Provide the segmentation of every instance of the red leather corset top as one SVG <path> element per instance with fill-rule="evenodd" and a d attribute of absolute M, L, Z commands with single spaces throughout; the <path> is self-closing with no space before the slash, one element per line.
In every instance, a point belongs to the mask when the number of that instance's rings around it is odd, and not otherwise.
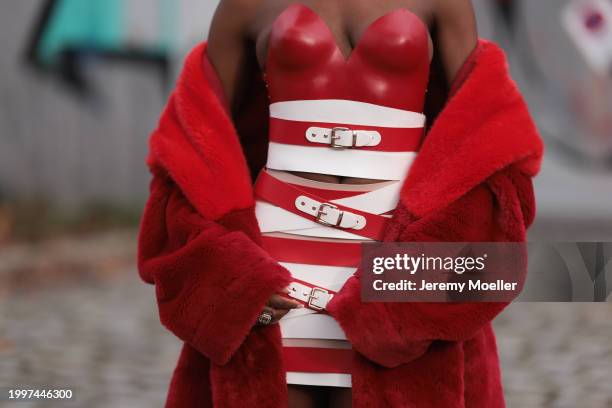
<path fill-rule="evenodd" d="M 428 28 L 421 19 L 407 9 L 396 9 L 375 20 L 365 30 L 350 55 L 346 58 L 337 45 L 335 38 L 328 26 L 315 11 L 300 3 L 293 3 L 276 18 L 270 33 L 265 75 L 271 102 L 311 99 L 343 99 L 364 102 L 418 112 L 422 112 L 429 74 L 430 52 Z"/>
<path fill-rule="evenodd" d="M 304 4 L 294 3 L 284 10 L 273 23 L 269 38 L 265 77 L 270 103 L 270 142 L 267 167 L 278 170 L 310 172 L 387 180 L 401 180 L 421 142 L 425 120 L 422 114 L 429 73 L 430 57 L 430 41 L 428 28 L 420 18 L 406 9 L 397 9 L 386 14 L 369 24 L 349 56 L 344 57 L 331 30 L 318 14 Z M 324 152 L 325 148 L 342 149 L 341 153 Z M 294 146 L 313 148 L 307 152 Z M 311 160 L 301 160 L 307 155 Z"/>

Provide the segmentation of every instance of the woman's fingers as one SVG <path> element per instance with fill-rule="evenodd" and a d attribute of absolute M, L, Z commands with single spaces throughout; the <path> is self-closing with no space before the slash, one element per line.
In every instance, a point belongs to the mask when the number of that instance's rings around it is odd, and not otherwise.
<path fill-rule="evenodd" d="M 275 323 L 276 323 L 290 311 L 287 309 L 274 309 L 273 318 L 272 322 Z"/>
<path fill-rule="evenodd" d="M 272 323 L 275 323 L 279 321 L 288 311 L 289 310 L 283 309 L 277 309 L 272 307 L 266 306 L 264 309 L 264 311 L 271 314 L 272 316 Z"/>
<path fill-rule="evenodd" d="M 280 294 L 275 294 L 270 297 L 268 301 L 264 307 L 261 313 L 267 313 L 272 316 L 272 320 L 267 324 L 272 324 L 276 323 L 283 317 L 292 309 L 300 308 L 304 306 L 299 302 L 295 300 L 290 299 Z M 258 326 L 262 323 L 257 322 Z"/>
<path fill-rule="evenodd" d="M 290 299 L 279 294 L 274 294 L 276 295 L 271 296 L 267 303 L 267 305 L 275 309 L 285 309 L 289 310 L 304 307 L 301 303 L 296 300 Z"/>

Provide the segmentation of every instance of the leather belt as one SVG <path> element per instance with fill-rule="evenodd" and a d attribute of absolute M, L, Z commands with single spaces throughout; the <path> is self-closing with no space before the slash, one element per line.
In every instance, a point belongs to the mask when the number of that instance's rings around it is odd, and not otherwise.
<path fill-rule="evenodd" d="M 313 285 L 305 281 L 294 278 L 288 287 L 288 296 L 302 303 L 307 307 L 320 313 L 324 313 L 328 302 L 332 299 L 336 292 L 317 286 Z"/>
<path fill-rule="evenodd" d="M 365 150 L 371 150 L 393 152 L 415 152 L 419 150 L 424 132 L 424 128 L 385 128 L 370 126 L 360 126 L 332 123 L 318 123 L 295 121 L 271 118 L 270 123 L 269 137 L 271 142 L 305 146 L 325 145 L 335 149 L 358 148 Z"/>
<path fill-rule="evenodd" d="M 330 147 L 339 149 L 344 148 L 371 147 L 378 146 L 381 142 L 381 133 L 374 130 L 355 130 L 347 127 L 337 126 L 330 128 L 312 126 L 307 129 L 305 133 L 306 138 L 309 142 L 329 145 Z"/>
<path fill-rule="evenodd" d="M 350 242 L 337 242 L 319 241 L 303 239 L 296 239 L 263 235 L 262 240 L 263 248 L 275 259 L 280 262 L 313 265 L 321 265 L 341 267 L 359 267 L 361 260 L 361 244 Z"/>
<path fill-rule="evenodd" d="M 270 137 L 266 168 L 286 171 L 297 171 L 386 180 L 403 180 L 420 146 L 426 121 L 425 114 L 374 104 L 342 99 L 324 99 L 320 100 L 297 100 L 272 103 L 269 108 L 270 118 Z"/>
<path fill-rule="evenodd" d="M 306 191 L 296 186 L 277 179 L 264 170 L 260 174 L 255 185 L 255 194 L 261 199 L 292 213 L 311 220 L 325 226 L 344 230 L 363 237 L 382 241 L 382 238 L 389 218 L 365 212 L 338 204 L 329 203 L 323 198 Z"/>
<path fill-rule="evenodd" d="M 425 114 L 375 104 L 343 99 L 314 99 L 312 100 L 297 100 L 272 103 L 269 108 L 270 117 L 285 120 L 322 123 L 344 123 L 348 125 L 385 127 L 396 128 L 424 128 L 426 121 Z"/>
<path fill-rule="evenodd" d="M 392 152 L 361 149 L 335 149 L 322 145 L 303 146 L 270 141 L 268 145 L 268 155 L 266 167 L 274 170 L 318 173 L 389 181 L 393 180 L 398 181 L 404 180 L 418 152 Z"/>

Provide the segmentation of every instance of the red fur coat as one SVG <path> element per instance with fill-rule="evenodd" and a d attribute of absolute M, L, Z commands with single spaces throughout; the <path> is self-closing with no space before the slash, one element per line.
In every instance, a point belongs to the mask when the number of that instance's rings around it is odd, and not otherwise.
<path fill-rule="evenodd" d="M 167 400 L 167 407 L 282 407 L 287 405 L 279 326 L 251 327 L 267 299 L 290 282 L 290 273 L 260 248 L 260 234 L 254 214 L 252 180 L 245 155 L 265 151 L 265 138 L 247 139 L 228 115 L 219 83 L 202 44 L 192 51 L 150 143 L 151 194 L 142 221 L 139 243 L 139 269 L 142 279 L 155 285 L 161 322 L 185 344 L 173 376 Z M 386 235 L 386 241 L 522 241 L 534 215 L 534 199 L 531 178 L 537 173 L 543 148 L 522 97 L 509 77 L 503 52 L 496 45 L 482 40 L 462 69 L 452 95 L 432 126 L 403 187 L 400 202 Z M 357 353 L 352 378 L 354 407 L 503 407 L 504 403 L 498 358 L 491 320 L 507 305 L 502 303 L 361 303 L 358 274 L 353 276 L 329 305 L 329 313 L 338 320 Z M 256 154 L 252 164 L 266 159 Z"/>

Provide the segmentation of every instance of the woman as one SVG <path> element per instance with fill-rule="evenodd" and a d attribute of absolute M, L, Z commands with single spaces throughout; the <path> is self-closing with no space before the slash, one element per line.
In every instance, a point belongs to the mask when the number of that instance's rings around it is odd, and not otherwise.
<path fill-rule="evenodd" d="M 309 1 L 224 0 L 216 12 L 207 44 L 193 51 L 151 142 L 150 166 L 155 176 L 142 226 L 139 259 L 141 277 L 156 285 L 162 323 L 186 342 L 169 393 L 167 406 L 399 406 L 504 406 L 494 338 L 490 322 L 506 304 L 377 304 L 360 302 L 359 241 L 522 241 L 533 216 L 532 176 L 537 172 L 542 147 L 522 99 L 507 75 L 502 53 L 492 44 L 477 40 L 473 11 L 469 0 L 407 1 Z M 450 88 L 452 97 L 425 138 L 426 120 L 430 125 L 440 109 L 439 89 Z M 258 181 L 251 186 L 247 164 Z M 270 122 L 264 135 L 261 118 Z M 244 160 L 239 140 L 249 161 Z"/>

